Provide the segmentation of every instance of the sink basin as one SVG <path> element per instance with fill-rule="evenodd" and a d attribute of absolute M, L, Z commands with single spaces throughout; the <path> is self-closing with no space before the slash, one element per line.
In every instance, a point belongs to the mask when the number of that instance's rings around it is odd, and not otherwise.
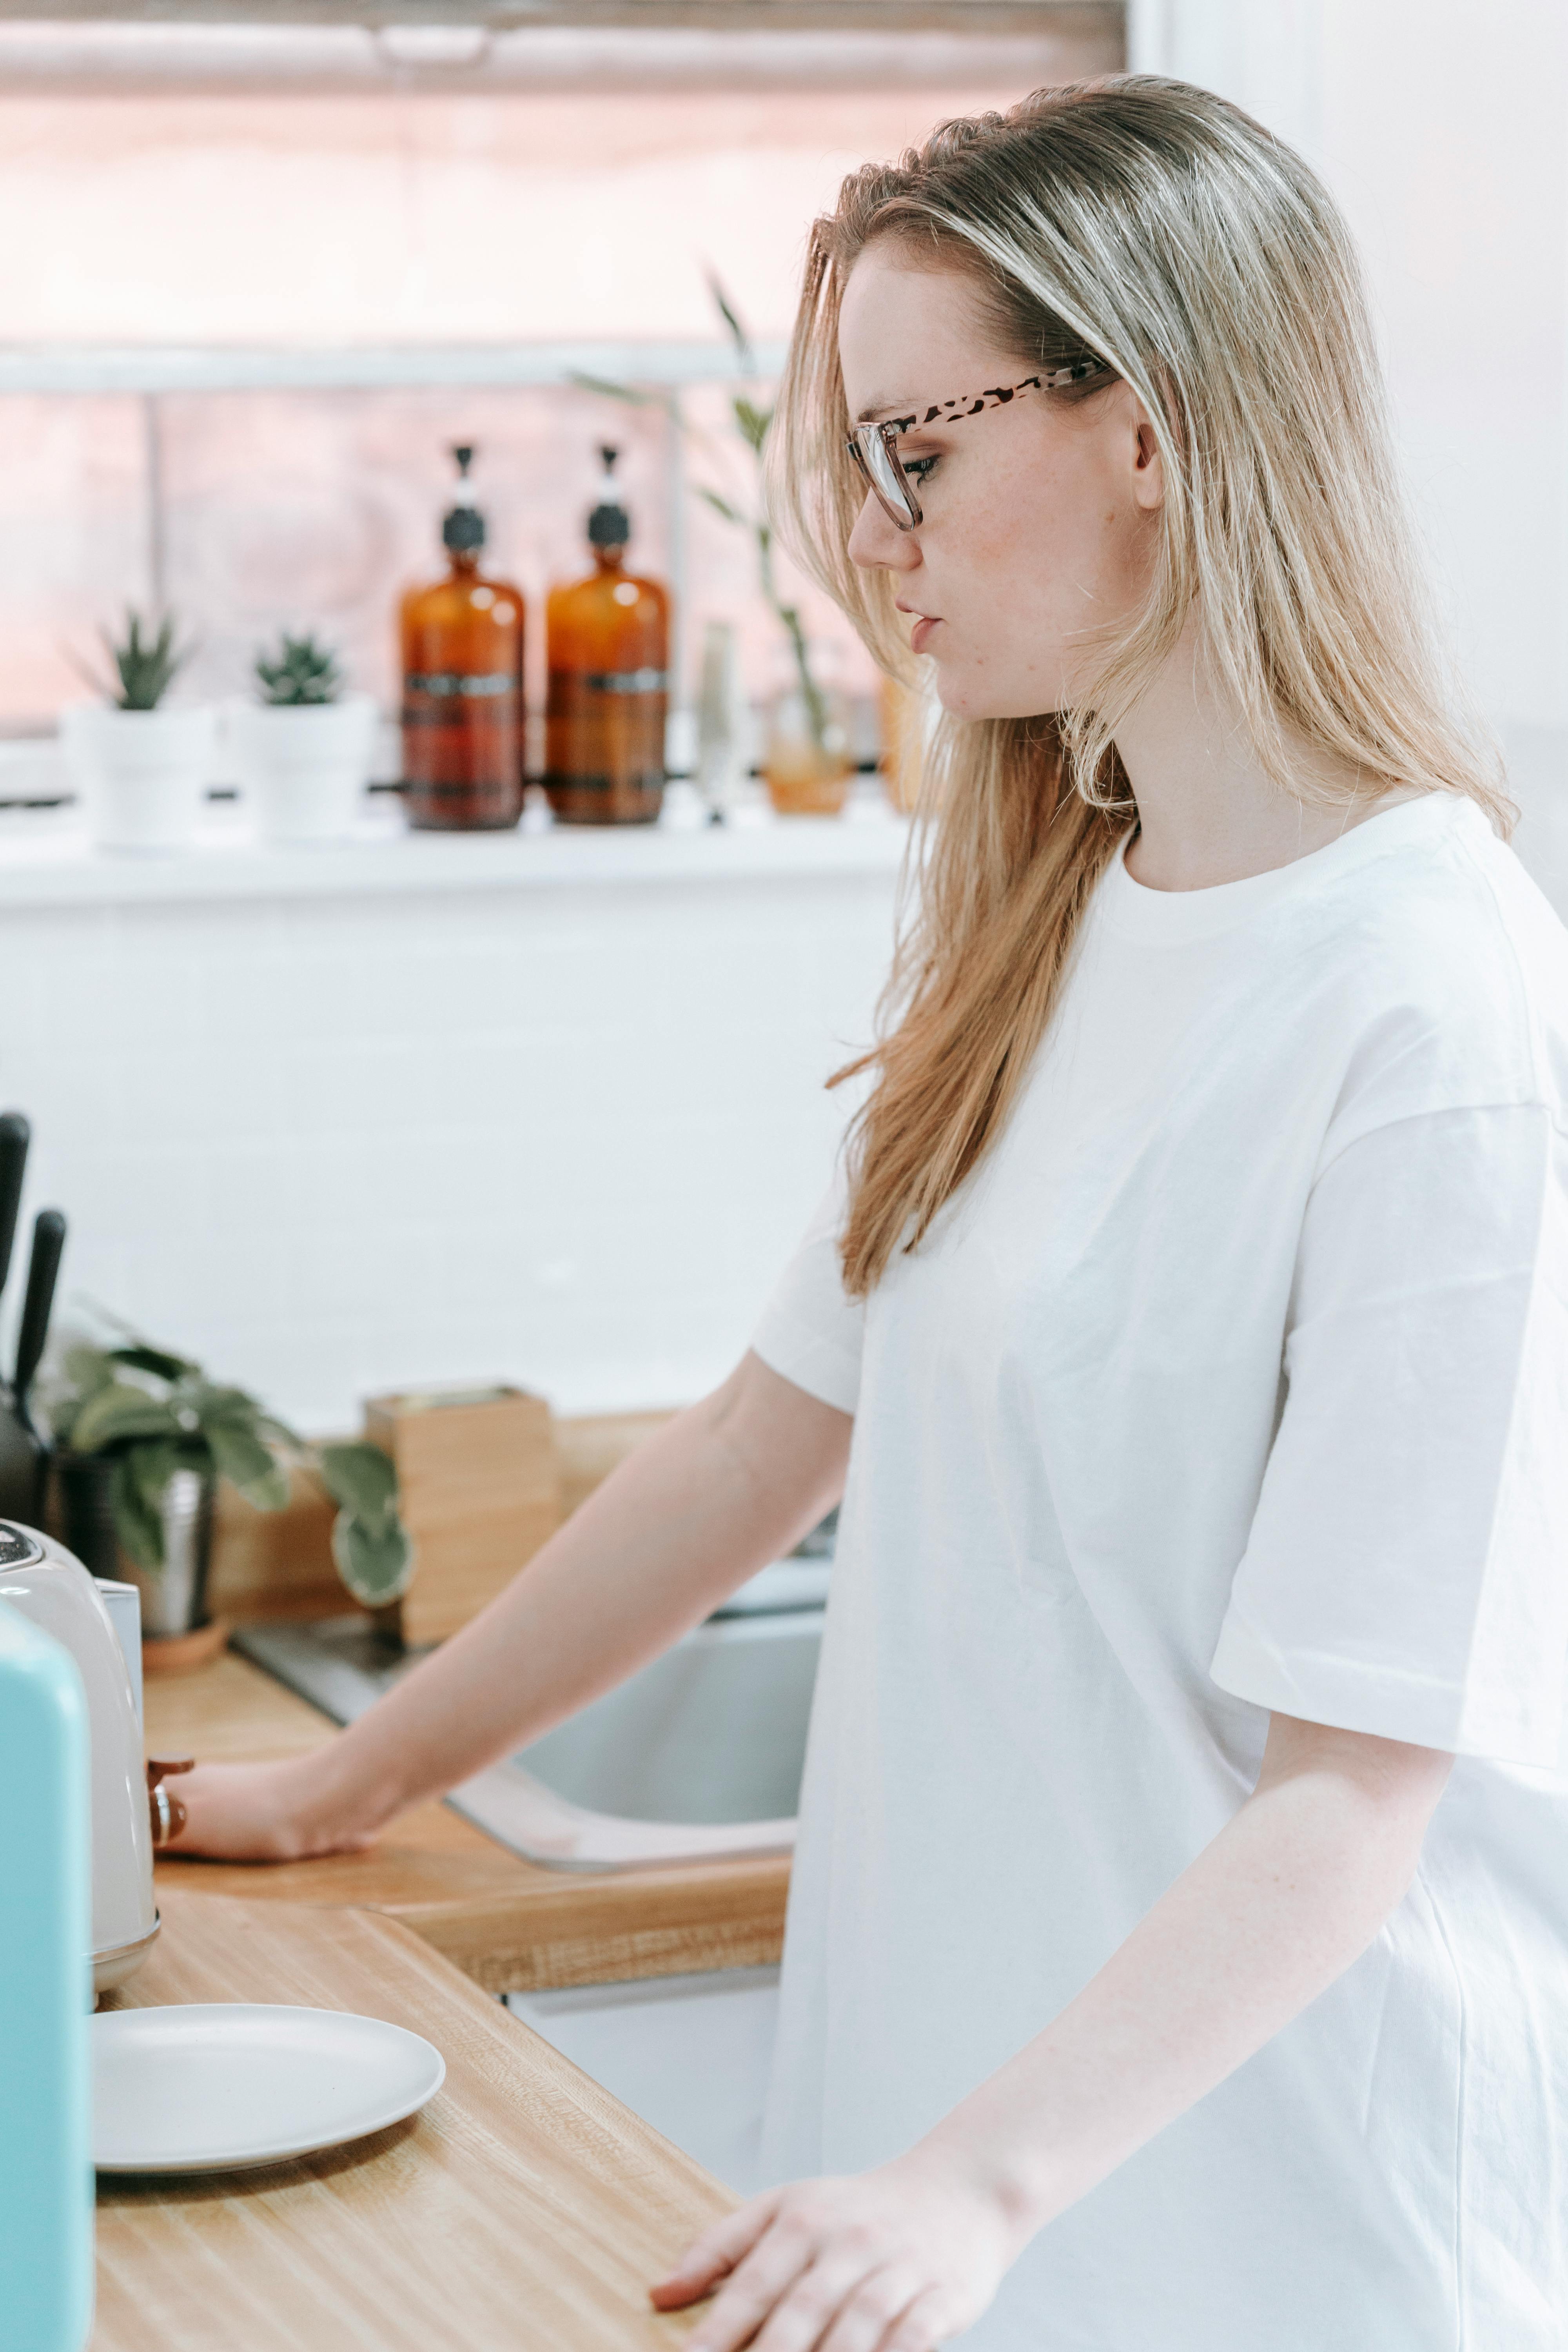
<path fill-rule="evenodd" d="M 647 1863 L 784 1850 L 793 1845 L 808 1717 L 819 1648 L 821 1612 L 710 1620 L 628 1681 L 512 1757 L 461 1785 L 447 1800 L 457 1810 L 519 1853 L 552 1866 L 602 1870 Z"/>
<path fill-rule="evenodd" d="M 499 1842 L 530 1860 L 555 1868 L 602 1871 L 678 1861 L 787 1851 L 793 1844 L 808 1717 L 820 1643 L 827 1571 L 826 1562 L 792 1559 L 763 1571 L 715 1614 L 633 1677 L 527 1747 L 455 1789 L 446 1801 Z M 308 1625 L 255 1626 L 236 1633 L 236 1647 L 342 1723 L 353 1720 L 416 1664 L 420 1654 L 390 1651 L 363 1614 Z"/>

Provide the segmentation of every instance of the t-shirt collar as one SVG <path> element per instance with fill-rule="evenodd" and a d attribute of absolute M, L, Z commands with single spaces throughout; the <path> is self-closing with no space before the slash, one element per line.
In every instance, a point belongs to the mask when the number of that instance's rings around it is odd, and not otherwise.
<path fill-rule="evenodd" d="M 1279 867 L 1226 884 L 1193 890 L 1161 891 L 1136 882 L 1126 870 L 1125 856 L 1133 835 L 1125 835 L 1102 879 L 1097 898 L 1097 913 L 1118 932 L 1155 943 L 1205 939 L 1242 924 L 1287 899 L 1306 896 L 1389 852 L 1473 824 L 1490 829 L 1479 804 L 1454 792 L 1434 791 L 1369 817 L 1324 847 Z"/>

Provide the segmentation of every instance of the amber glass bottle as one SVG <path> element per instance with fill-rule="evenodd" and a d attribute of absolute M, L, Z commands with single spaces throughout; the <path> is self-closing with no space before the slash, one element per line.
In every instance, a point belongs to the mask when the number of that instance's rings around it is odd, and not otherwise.
<path fill-rule="evenodd" d="M 603 447 L 605 493 L 588 519 L 588 534 L 595 568 L 585 579 L 550 593 L 547 608 L 546 793 L 559 822 L 593 824 L 642 824 L 656 821 L 662 806 L 668 695 L 668 594 L 660 583 L 629 574 L 624 565 L 631 528 L 626 509 L 614 498 L 613 470 L 618 452 Z"/>
<path fill-rule="evenodd" d="M 524 741 L 523 666 L 524 604 L 515 585 L 480 572 L 478 561 L 486 537 L 485 521 L 468 496 L 467 478 L 475 450 L 465 445 L 452 450 L 459 473 L 458 500 L 445 517 L 442 536 L 450 562 L 445 579 L 408 592 L 402 603 L 403 759 L 408 821 L 420 829 L 501 829 L 516 825 L 522 807 Z"/>

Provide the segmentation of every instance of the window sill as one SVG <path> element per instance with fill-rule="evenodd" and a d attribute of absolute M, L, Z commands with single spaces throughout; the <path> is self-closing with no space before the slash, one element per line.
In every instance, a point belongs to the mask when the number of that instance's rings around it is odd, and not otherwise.
<path fill-rule="evenodd" d="M 689 793 L 672 792 L 664 822 L 650 828 L 555 828 L 541 822 L 531 809 L 519 831 L 496 834 L 417 834 L 407 829 L 395 811 L 368 814 L 352 838 L 323 845 L 259 845 L 238 809 L 215 808 L 192 848 L 169 853 L 109 853 L 93 847 L 75 811 L 15 812 L 0 819 L 0 907 L 19 910 L 71 906 L 370 897 L 446 891 L 517 890 L 893 875 L 903 855 L 909 829 L 869 785 L 858 790 L 842 817 L 779 819 L 758 798 L 742 804 L 721 827 L 701 822 Z"/>

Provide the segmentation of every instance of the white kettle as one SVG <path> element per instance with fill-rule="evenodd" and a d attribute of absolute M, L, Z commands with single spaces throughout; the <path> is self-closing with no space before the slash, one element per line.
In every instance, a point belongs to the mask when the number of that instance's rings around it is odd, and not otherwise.
<path fill-rule="evenodd" d="M 86 1696 L 90 1744 L 90 1802 L 92 1842 L 92 1961 L 95 1990 L 100 1993 L 125 1981 L 145 1958 L 160 1927 L 153 1891 L 153 1852 L 183 1813 L 158 1784 L 164 1771 L 183 1768 L 144 1764 L 140 1727 L 127 1664 L 107 1608 L 91 1577 L 71 1553 L 47 1537 L 13 1522 L 0 1520 L 0 1597 L 62 1645 L 75 1661 Z"/>

